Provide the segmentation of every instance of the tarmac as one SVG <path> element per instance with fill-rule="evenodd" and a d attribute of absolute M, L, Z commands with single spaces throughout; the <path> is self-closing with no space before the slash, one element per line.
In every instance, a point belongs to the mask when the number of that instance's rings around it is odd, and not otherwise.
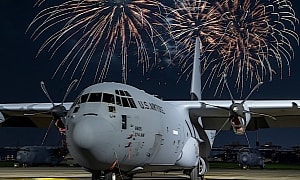
<path fill-rule="evenodd" d="M 91 179 L 91 174 L 85 171 L 79 167 L 29 167 L 25 168 L 0 168 L 0 179 L 7 180 L 17 179 L 20 180 L 69 180 L 84 180 Z M 238 169 L 212 169 L 206 174 L 205 179 L 208 180 L 271 180 L 300 180 L 300 170 L 282 170 L 250 169 L 246 170 Z M 182 172 L 156 173 L 147 173 L 139 174 L 134 177 L 134 180 L 146 180 L 150 179 L 161 180 L 167 180 L 188 179 L 188 176 L 183 175 Z"/>

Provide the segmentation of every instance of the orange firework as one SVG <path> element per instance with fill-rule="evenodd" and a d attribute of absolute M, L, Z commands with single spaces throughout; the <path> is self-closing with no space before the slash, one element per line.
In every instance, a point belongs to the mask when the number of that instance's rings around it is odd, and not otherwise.
<path fill-rule="evenodd" d="M 256 79 L 258 82 L 263 81 L 265 76 L 268 76 L 271 82 L 274 73 L 277 73 L 278 68 L 282 77 L 284 66 L 286 64 L 289 73 L 290 67 L 290 61 L 294 58 L 294 53 L 292 45 L 290 41 L 294 39 L 298 43 L 298 36 L 295 31 L 295 27 L 298 21 L 293 10 L 291 2 L 287 0 L 271 0 L 267 1 L 261 0 L 225 0 L 216 3 L 218 9 L 222 14 L 223 21 L 228 25 L 223 40 L 223 45 L 218 48 L 220 61 L 215 64 L 215 71 L 228 74 L 232 74 L 236 79 L 236 85 L 243 90 L 244 79 L 249 79 L 251 86 L 252 79 Z"/>
<path fill-rule="evenodd" d="M 179 59 L 179 63 L 181 66 L 183 71 L 182 75 L 186 73 L 190 74 L 189 68 L 190 70 L 192 65 L 190 62 L 193 58 L 194 52 L 194 43 L 196 37 L 200 37 L 200 50 L 202 58 L 203 69 L 206 69 L 213 60 L 208 61 L 209 54 L 213 53 L 218 46 L 223 35 L 225 30 L 224 24 L 221 20 L 221 15 L 219 11 L 209 3 L 207 1 L 199 0 L 175 0 L 175 6 L 168 8 L 168 12 L 167 16 L 169 20 L 169 29 L 171 36 L 175 41 L 177 46 L 177 52 L 174 58 Z"/>
<path fill-rule="evenodd" d="M 269 80 L 272 80 L 274 74 L 279 69 L 281 76 L 283 73 L 285 63 L 289 72 L 290 66 L 290 62 L 293 58 L 294 54 L 293 47 L 291 41 L 299 41 L 295 29 L 298 21 L 293 10 L 291 2 L 287 0 L 217 0 L 213 1 L 193 0 L 176 0 L 176 6 L 170 9 L 169 15 L 171 20 L 170 27 L 170 31 L 180 48 L 179 49 L 176 57 L 180 58 L 180 63 L 183 69 L 183 73 L 190 73 L 192 63 L 193 47 L 194 40 L 197 35 L 200 39 L 200 48 L 203 74 L 207 76 L 204 86 L 212 84 L 213 79 L 223 77 L 223 74 L 228 74 L 228 77 L 234 77 L 236 83 L 237 89 L 243 90 L 245 80 L 249 80 L 250 87 L 253 80 L 262 81 L 267 75 Z"/>
<path fill-rule="evenodd" d="M 122 79 L 126 84 L 128 67 L 128 56 L 132 57 L 128 50 L 137 52 L 137 64 L 142 64 L 144 72 L 157 63 L 157 49 L 163 48 L 167 51 L 163 38 L 157 29 L 162 27 L 155 25 L 164 23 L 164 19 L 160 14 L 164 7 L 160 2 L 151 0 L 68 0 L 60 4 L 43 9 L 33 20 L 28 29 L 33 31 L 32 38 L 35 40 L 42 37 L 46 33 L 51 33 L 40 47 L 38 54 L 47 48 L 52 53 L 52 57 L 62 51 L 61 48 L 68 49 L 53 76 L 57 74 L 59 70 L 63 70 L 62 77 L 64 77 L 67 72 L 72 69 L 71 79 L 78 70 L 82 79 L 88 68 L 92 68 L 96 71 L 94 81 L 101 82 L 106 76 L 113 60 L 116 59 L 120 61 L 122 72 Z M 35 6 L 40 6 L 45 0 L 38 0 Z M 158 46 L 155 42 L 160 41 Z"/>

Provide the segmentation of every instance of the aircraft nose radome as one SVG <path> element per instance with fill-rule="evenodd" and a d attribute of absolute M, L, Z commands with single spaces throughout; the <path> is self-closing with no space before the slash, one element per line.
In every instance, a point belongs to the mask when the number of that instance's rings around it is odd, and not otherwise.
<path fill-rule="evenodd" d="M 22 153 L 18 153 L 16 159 L 19 161 L 23 160 L 25 155 Z"/>
<path fill-rule="evenodd" d="M 90 149 L 96 144 L 98 144 L 95 142 L 102 142 L 101 139 L 105 137 L 107 131 L 113 132 L 113 130 L 110 124 L 105 121 L 101 121 L 99 117 L 98 118 L 94 117 L 89 117 L 79 121 L 75 126 L 73 132 L 73 139 L 75 144 L 79 147 L 85 149 Z"/>

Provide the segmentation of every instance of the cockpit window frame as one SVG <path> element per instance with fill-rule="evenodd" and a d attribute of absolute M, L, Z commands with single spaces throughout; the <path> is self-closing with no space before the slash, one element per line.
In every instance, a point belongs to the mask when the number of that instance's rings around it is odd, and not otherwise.
<path fill-rule="evenodd" d="M 81 95 L 77 97 L 76 102 L 77 100 L 76 104 L 87 103 L 85 102 L 90 102 L 94 103 L 95 102 L 102 102 L 106 103 L 113 104 L 127 108 L 137 108 L 137 107 L 133 98 L 128 91 L 124 90 L 116 89 L 114 93 L 100 92 L 96 92 L 84 93 L 86 94 L 81 93 Z M 76 103 L 72 104 L 75 105 L 75 104 Z"/>

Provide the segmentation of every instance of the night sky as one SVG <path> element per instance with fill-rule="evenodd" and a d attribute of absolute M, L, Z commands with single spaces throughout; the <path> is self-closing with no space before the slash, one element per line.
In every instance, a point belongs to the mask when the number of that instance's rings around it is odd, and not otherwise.
<path fill-rule="evenodd" d="M 48 90 L 53 100 L 59 102 L 63 98 L 65 90 L 70 82 L 68 77 L 63 79 L 59 76 L 52 77 L 59 61 L 58 59 L 49 60 L 49 54 L 43 52 L 40 56 L 36 57 L 37 52 L 40 45 L 39 41 L 34 42 L 30 37 L 30 33 L 25 33 L 28 26 L 33 18 L 40 9 L 32 7 L 35 1 L 31 0 L 22 1 L 0 0 L 0 7 L 1 28 L 0 39 L 0 77 L 1 81 L 0 96 L 0 103 L 33 102 L 49 102 L 40 89 L 40 80 L 45 81 Z M 175 99 L 189 99 L 190 79 L 182 78 L 177 84 L 178 76 L 178 68 L 174 67 L 170 67 L 163 70 L 154 70 L 143 75 L 139 73 L 129 73 L 128 84 L 133 85 L 152 94 L 156 94 L 168 100 Z M 286 72 L 283 75 L 283 81 L 277 75 L 272 82 L 267 82 L 260 88 L 258 92 L 254 93 L 251 99 L 300 99 L 300 73 L 299 69 L 300 65 L 300 49 L 298 45 L 294 45 L 295 57 L 291 64 L 291 76 L 288 76 Z M 0 130 L 0 146 L 25 145 L 29 144 L 33 145 L 39 142 L 42 137 L 38 138 L 41 134 L 40 130 L 36 130 L 30 129 L 31 135 L 25 136 L 28 130 L 12 128 L 4 128 Z M 300 130 L 297 128 L 290 128 L 286 130 L 278 129 L 259 130 L 259 132 L 262 143 L 271 141 L 275 144 L 286 146 L 300 145 L 300 140 L 296 137 L 300 137 Z M 217 137 L 216 141 L 216 145 L 228 144 L 234 141 L 241 141 L 245 142 L 245 137 L 232 136 L 233 132 L 224 132 Z M 67 100 L 71 102 L 83 88 L 93 84 L 88 75 L 70 95 Z M 121 81 L 120 71 L 120 67 L 113 67 L 106 81 Z M 214 89 L 205 88 L 203 92 L 203 99 L 218 99 L 218 96 L 213 96 Z M 300 17 L 300 1 L 293 0 L 293 7 L 298 18 Z M 251 142 L 255 142 L 255 133 L 249 133 Z M 222 98 L 228 98 L 228 94 L 223 93 Z M 234 93 L 235 97 L 239 98 L 240 93 Z M 299 35 L 299 24 L 297 30 Z M 286 137 L 295 137 L 291 139 Z"/>

